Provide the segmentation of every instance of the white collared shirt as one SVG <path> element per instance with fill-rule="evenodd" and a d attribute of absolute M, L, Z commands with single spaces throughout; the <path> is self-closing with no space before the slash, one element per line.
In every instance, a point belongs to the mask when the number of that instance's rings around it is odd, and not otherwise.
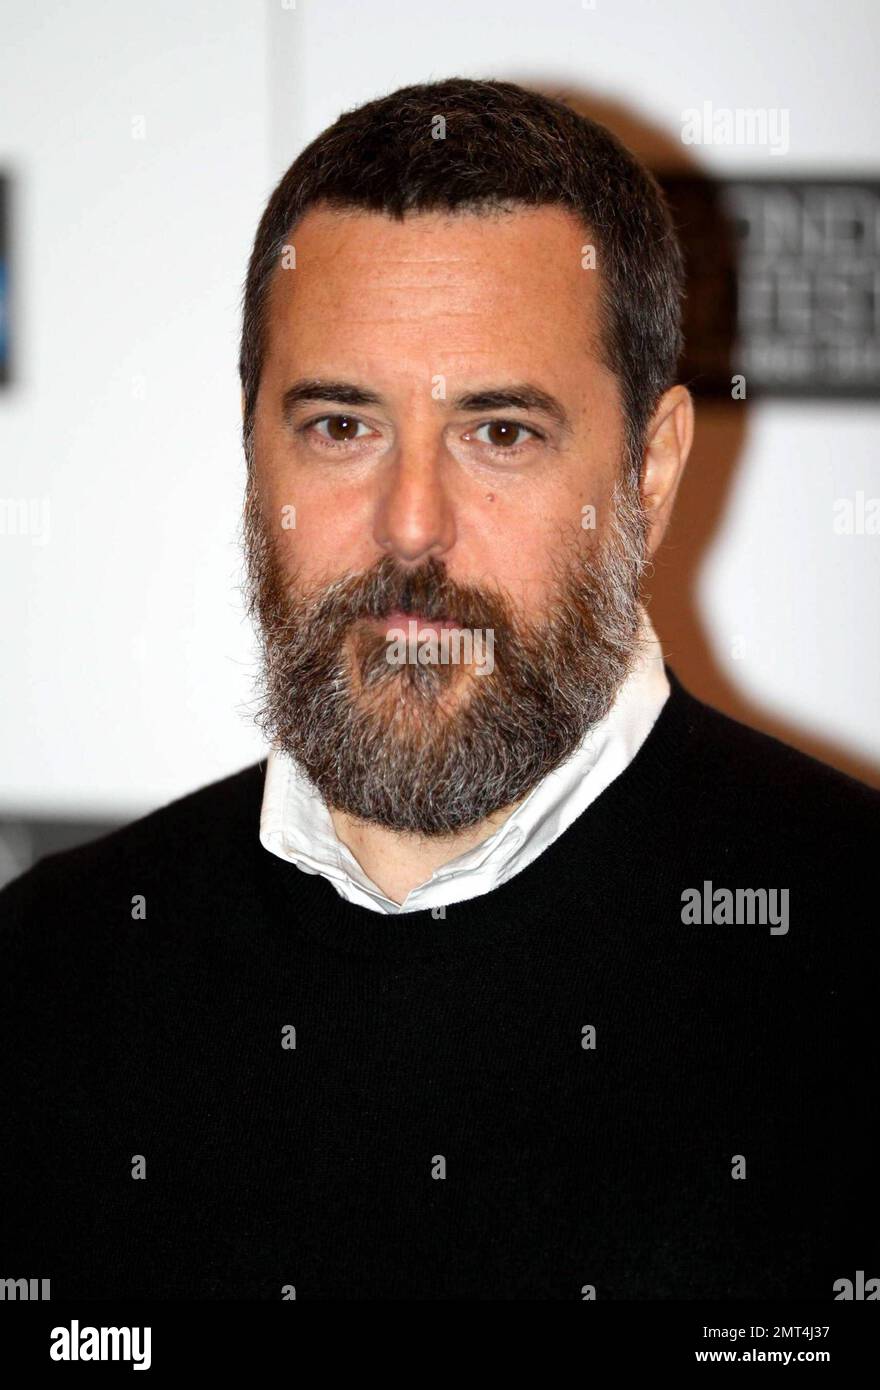
<path fill-rule="evenodd" d="M 274 748 L 268 753 L 260 822 L 260 841 L 266 849 L 308 873 L 324 875 L 344 899 L 386 915 L 429 910 L 483 895 L 523 870 L 551 845 L 632 761 L 654 724 L 670 692 L 659 641 L 647 613 L 642 608 L 639 653 L 606 718 L 596 725 L 566 762 L 546 776 L 493 834 L 476 846 L 437 868 L 428 880 L 411 890 L 401 905 L 392 901 L 369 879 L 349 849 L 338 838 L 325 802 L 291 757 Z"/>

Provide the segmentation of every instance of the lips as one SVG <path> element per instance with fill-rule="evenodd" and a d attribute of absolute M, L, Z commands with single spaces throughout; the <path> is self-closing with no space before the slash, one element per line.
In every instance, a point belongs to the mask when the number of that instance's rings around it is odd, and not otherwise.
<path fill-rule="evenodd" d="M 400 610 L 396 610 L 380 621 L 388 628 L 402 628 L 408 632 L 410 623 L 415 623 L 418 631 L 425 631 L 457 628 L 459 624 L 457 619 L 448 617 L 438 618 L 430 618 L 425 615 L 417 613 L 406 613 Z"/>

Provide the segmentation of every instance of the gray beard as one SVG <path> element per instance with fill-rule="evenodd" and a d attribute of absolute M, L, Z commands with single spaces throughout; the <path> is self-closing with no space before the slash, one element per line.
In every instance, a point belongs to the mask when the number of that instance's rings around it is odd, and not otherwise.
<path fill-rule="evenodd" d="M 426 836 L 452 835 L 523 799 L 548 774 L 572 754 L 590 730 L 606 716 L 638 653 L 642 579 L 647 565 L 647 523 L 636 482 L 627 468 L 616 487 L 607 527 L 557 561 L 551 602 L 544 621 L 525 622 L 504 592 L 452 583 L 442 562 L 432 559 L 415 570 L 405 570 L 387 555 L 364 573 L 346 575 L 312 593 L 302 593 L 295 575 L 283 570 L 249 474 L 243 524 L 248 608 L 261 640 L 262 656 L 255 720 L 270 743 L 295 759 L 329 806 L 369 823 Z M 357 620 L 386 617 L 396 609 L 436 618 L 452 614 L 459 628 L 494 631 L 494 669 L 479 675 L 463 665 L 388 665 L 386 640 L 377 627 Z"/>

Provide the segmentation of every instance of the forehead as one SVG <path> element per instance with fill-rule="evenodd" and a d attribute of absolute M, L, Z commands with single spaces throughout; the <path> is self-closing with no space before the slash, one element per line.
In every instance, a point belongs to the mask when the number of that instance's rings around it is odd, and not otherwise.
<path fill-rule="evenodd" d="M 383 347 L 436 371 L 455 367 L 480 369 L 485 358 L 509 357 L 513 373 L 540 359 L 599 357 L 599 273 L 585 253 L 591 234 L 573 214 L 557 207 L 517 208 L 510 211 L 410 213 L 402 221 L 379 213 L 319 208 L 309 209 L 288 240 L 296 255 L 276 270 L 268 299 L 266 369 L 274 358 L 282 363 L 326 354 L 332 347 L 350 358 L 382 360 Z"/>

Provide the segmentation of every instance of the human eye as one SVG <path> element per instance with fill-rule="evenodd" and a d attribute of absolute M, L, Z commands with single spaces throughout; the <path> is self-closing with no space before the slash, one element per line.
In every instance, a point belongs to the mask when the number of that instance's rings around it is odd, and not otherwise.
<path fill-rule="evenodd" d="M 306 421 L 298 431 L 323 448 L 338 449 L 365 438 L 373 433 L 365 422 L 356 417 L 345 414 L 329 414 Z"/>
<path fill-rule="evenodd" d="M 486 447 L 497 456 L 506 455 L 519 455 L 526 447 L 529 440 L 542 440 L 546 437 L 533 426 L 526 426 L 515 420 L 495 419 L 484 423 L 465 433 L 463 437 L 466 441 L 475 440 Z"/>

